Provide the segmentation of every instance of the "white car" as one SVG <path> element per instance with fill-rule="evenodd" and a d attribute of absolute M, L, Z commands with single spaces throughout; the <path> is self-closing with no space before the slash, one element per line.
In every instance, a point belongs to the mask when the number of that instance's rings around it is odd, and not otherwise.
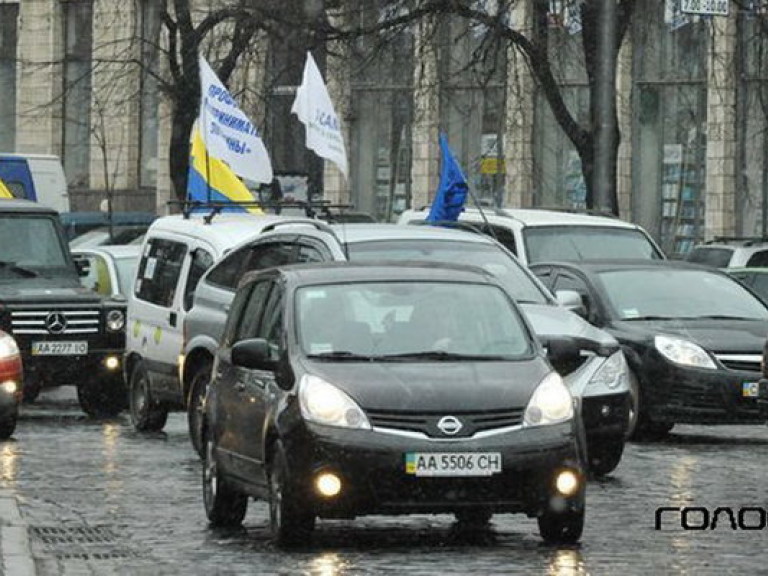
<path fill-rule="evenodd" d="M 137 245 L 111 245 L 88 248 L 72 248 L 72 254 L 76 260 L 84 260 L 88 263 L 83 269 L 88 272 L 80 278 L 82 285 L 104 296 L 121 296 L 127 298 L 130 294 L 141 247 Z"/>
<path fill-rule="evenodd" d="M 523 264 L 555 260 L 579 260 L 613 258 L 666 259 L 661 249 L 641 226 L 612 217 L 545 209 L 467 208 L 459 216 L 459 225 L 466 224 L 465 228 L 492 236 L 515 254 Z M 429 213 L 429 206 L 421 209 L 410 209 L 403 212 L 398 220 L 398 224 L 423 224 Z"/>

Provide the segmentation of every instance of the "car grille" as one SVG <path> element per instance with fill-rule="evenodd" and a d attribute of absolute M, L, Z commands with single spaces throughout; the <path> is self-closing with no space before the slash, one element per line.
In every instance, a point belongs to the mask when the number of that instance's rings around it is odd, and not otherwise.
<path fill-rule="evenodd" d="M 761 362 L 762 356 L 759 354 L 715 354 L 715 357 L 727 368 L 733 370 L 755 372 L 761 372 Z"/>
<path fill-rule="evenodd" d="M 383 431 L 396 431 L 420 434 L 432 438 L 467 438 L 481 432 L 489 432 L 520 425 L 523 419 L 524 408 L 514 408 L 482 411 L 478 412 L 421 412 L 366 410 L 372 426 Z M 444 416 L 452 416 L 460 421 L 461 428 L 456 434 L 445 434 L 437 425 Z"/>
<path fill-rule="evenodd" d="M 100 326 L 100 311 L 89 309 L 45 309 L 43 310 L 20 310 L 11 312 L 11 327 L 14 335 L 34 334 L 43 335 L 63 335 L 94 334 L 99 332 Z M 56 323 L 53 330 L 48 329 L 54 319 Z"/>

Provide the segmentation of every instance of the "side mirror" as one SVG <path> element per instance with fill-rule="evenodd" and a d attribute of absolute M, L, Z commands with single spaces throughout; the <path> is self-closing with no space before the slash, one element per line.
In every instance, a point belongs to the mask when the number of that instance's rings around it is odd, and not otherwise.
<path fill-rule="evenodd" d="M 587 309 L 580 294 L 576 291 L 570 290 L 559 290 L 554 293 L 558 303 L 565 308 L 586 319 L 588 313 Z"/>
<path fill-rule="evenodd" d="M 91 267 L 90 261 L 85 257 L 75 257 L 74 260 L 77 269 L 78 277 L 85 277 L 89 275 Z"/>
<path fill-rule="evenodd" d="M 554 369 L 562 376 L 569 374 L 577 368 L 581 363 L 581 358 L 580 347 L 574 339 L 565 337 L 553 337 L 543 342 L 547 350 L 547 358 Z"/>
<path fill-rule="evenodd" d="M 270 370 L 274 369 L 275 363 L 270 357 L 270 352 L 268 344 L 265 339 L 257 338 L 240 341 L 233 345 L 231 352 L 231 361 L 234 366 L 250 369 L 261 370 Z"/>

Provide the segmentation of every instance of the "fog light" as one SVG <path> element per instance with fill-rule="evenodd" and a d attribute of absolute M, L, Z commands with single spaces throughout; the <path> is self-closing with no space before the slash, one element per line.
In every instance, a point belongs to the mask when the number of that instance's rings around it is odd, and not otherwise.
<path fill-rule="evenodd" d="M 604 417 L 608 417 L 611 413 L 611 407 L 608 405 L 603 405 L 601 408 L 601 416 Z"/>
<path fill-rule="evenodd" d="M 106 368 L 110 370 L 114 370 L 118 368 L 120 364 L 120 361 L 118 357 L 114 356 L 108 356 L 105 361 L 105 364 Z"/>
<path fill-rule="evenodd" d="M 322 473 L 315 478 L 315 487 L 319 494 L 325 497 L 332 497 L 337 495 L 341 490 L 341 480 L 336 474 L 325 472 L 327 473 Z"/>
<path fill-rule="evenodd" d="M 18 384 L 14 381 L 10 380 L 4 382 L 0 384 L 0 388 L 4 392 L 10 394 L 15 394 L 18 389 Z"/>
<path fill-rule="evenodd" d="M 579 487 L 579 478 L 573 471 L 565 470 L 558 473 L 556 480 L 556 488 L 559 493 L 565 496 L 571 496 L 576 493 Z"/>

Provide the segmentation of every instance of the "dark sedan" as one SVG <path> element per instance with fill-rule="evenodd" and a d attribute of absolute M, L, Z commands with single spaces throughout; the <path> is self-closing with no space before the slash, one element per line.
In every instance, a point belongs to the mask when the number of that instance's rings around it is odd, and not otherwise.
<path fill-rule="evenodd" d="M 592 323 L 610 332 L 621 343 L 629 366 L 636 417 L 631 424 L 634 437 L 662 437 L 677 423 L 704 424 L 764 423 L 756 401 L 762 348 L 768 329 L 768 306 L 740 283 L 720 271 L 681 262 L 602 261 L 573 263 L 543 263 L 530 267 L 559 298 L 572 298 L 575 291 L 581 298 L 580 312 Z"/>
<path fill-rule="evenodd" d="M 244 519 L 248 496 L 268 500 L 272 533 L 279 544 L 299 544 L 310 537 L 316 517 L 347 518 L 368 514 L 454 513 L 460 524 L 483 525 L 496 513 L 521 513 L 537 517 L 541 535 L 547 541 L 573 542 L 580 538 L 584 519 L 584 441 L 571 394 L 549 362 L 516 303 L 491 275 L 478 268 L 433 264 L 401 264 L 326 264 L 278 268 L 245 277 L 233 301 L 206 402 L 203 430 L 204 460 L 203 491 L 206 513 L 212 525 L 237 525 Z M 565 344 L 559 348 L 564 355 L 576 349 Z"/>

